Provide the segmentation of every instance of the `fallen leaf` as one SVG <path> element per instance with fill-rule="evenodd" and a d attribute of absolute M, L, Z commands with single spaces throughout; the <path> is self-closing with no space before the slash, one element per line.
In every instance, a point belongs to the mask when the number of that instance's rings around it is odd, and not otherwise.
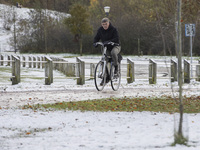
<path fill-rule="evenodd" d="M 27 131 L 26 135 L 30 135 L 32 133 L 28 132 Z"/>

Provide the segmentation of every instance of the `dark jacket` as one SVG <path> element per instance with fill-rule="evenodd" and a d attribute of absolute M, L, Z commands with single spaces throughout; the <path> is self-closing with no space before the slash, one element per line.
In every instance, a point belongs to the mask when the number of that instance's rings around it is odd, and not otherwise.
<path fill-rule="evenodd" d="M 94 36 L 94 40 L 93 42 L 95 43 L 99 41 L 100 39 L 103 43 L 106 42 L 110 41 L 112 42 L 120 44 L 119 39 L 119 37 L 118 32 L 116 28 L 112 26 L 111 22 L 109 25 L 109 28 L 106 30 L 105 31 L 103 27 L 101 27 L 99 28 L 95 37 Z M 113 46 L 109 45 L 108 48 L 108 50 L 112 50 Z"/>

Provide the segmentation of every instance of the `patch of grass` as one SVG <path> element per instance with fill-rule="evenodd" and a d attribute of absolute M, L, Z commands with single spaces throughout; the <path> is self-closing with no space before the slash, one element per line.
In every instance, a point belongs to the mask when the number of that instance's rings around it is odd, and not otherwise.
<path fill-rule="evenodd" d="M 8 67 L 0 67 L 0 77 L 1 83 L 10 82 L 11 72 L 12 70 L 10 66 Z"/>
<path fill-rule="evenodd" d="M 138 111 L 143 111 L 164 112 L 168 112 L 170 113 L 179 112 L 179 104 L 173 98 L 169 97 L 152 98 L 150 97 L 141 97 L 137 98 L 131 97 L 126 97 L 122 98 L 111 98 L 107 99 L 91 100 L 84 101 L 70 102 L 61 102 L 53 104 L 47 104 L 27 105 L 22 107 L 22 109 L 26 109 L 30 108 L 36 110 L 36 109 L 49 110 L 70 110 L 77 111 L 75 110 L 86 111 L 99 111 L 103 112 L 112 111 L 123 111 L 127 112 Z M 184 112 L 187 113 L 199 113 L 200 111 L 200 96 L 196 97 L 194 97 L 184 98 Z"/>
<path fill-rule="evenodd" d="M 22 138 L 26 137 L 35 136 L 37 133 L 48 132 L 53 130 L 52 127 L 44 128 L 33 128 L 29 127 L 29 129 L 25 130 L 21 128 L 14 128 L 2 127 L 4 128 L 0 128 L 1 130 L 4 129 L 2 130 L 7 130 L 8 132 L 11 131 L 16 133 L 10 137 L 15 138 Z"/>
<path fill-rule="evenodd" d="M 175 134 L 177 135 L 173 135 L 175 136 L 175 140 L 173 144 L 172 142 L 172 146 L 175 146 L 177 144 L 189 146 L 187 145 L 188 139 L 186 138 L 182 135 Z"/>
<path fill-rule="evenodd" d="M 36 77 L 32 76 L 34 77 L 26 76 L 28 77 L 24 76 L 20 78 L 22 79 L 21 80 L 25 79 L 29 79 L 30 81 L 30 79 L 37 80 L 41 80 L 45 78 L 43 77 Z"/>
<path fill-rule="evenodd" d="M 73 58 L 78 56 L 65 56 L 62 58 Z"/>
<path fill-rule="evenodd" d="M 9 67 L 0 67 L 0 72 L 5 72 L 3 73 L 7 72 L 5 73 L 11 73 L 11 68 Z"/>

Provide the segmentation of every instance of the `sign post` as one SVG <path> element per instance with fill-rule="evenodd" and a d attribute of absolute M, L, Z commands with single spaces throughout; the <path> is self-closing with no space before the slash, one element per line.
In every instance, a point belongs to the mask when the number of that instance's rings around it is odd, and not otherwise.
<path fill-rule="evenodd" d="M 195 24 L 185 24 L 185 36 L 188 37 L 189 35 L 190 39 L 190 47 L 191 61 L 191 77 L 193 77 L 192 70 L 192 47 L 193 49 L 192 41 L 192 37 L 195 36 Z"/>

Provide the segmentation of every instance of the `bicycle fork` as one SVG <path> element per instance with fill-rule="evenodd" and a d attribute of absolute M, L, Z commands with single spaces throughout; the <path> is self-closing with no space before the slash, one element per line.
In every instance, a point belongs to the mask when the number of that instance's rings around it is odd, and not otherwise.
<path fill-rule="evenodd" d="M 102 61 L 103 65 L 101 64 L 102 67 L 100 67 L 98 72 L 99 72 L 98 76 L 99 78 L 103 78 L 105 74 L 106 70 L 106 61 L 104 60 Z"/>

